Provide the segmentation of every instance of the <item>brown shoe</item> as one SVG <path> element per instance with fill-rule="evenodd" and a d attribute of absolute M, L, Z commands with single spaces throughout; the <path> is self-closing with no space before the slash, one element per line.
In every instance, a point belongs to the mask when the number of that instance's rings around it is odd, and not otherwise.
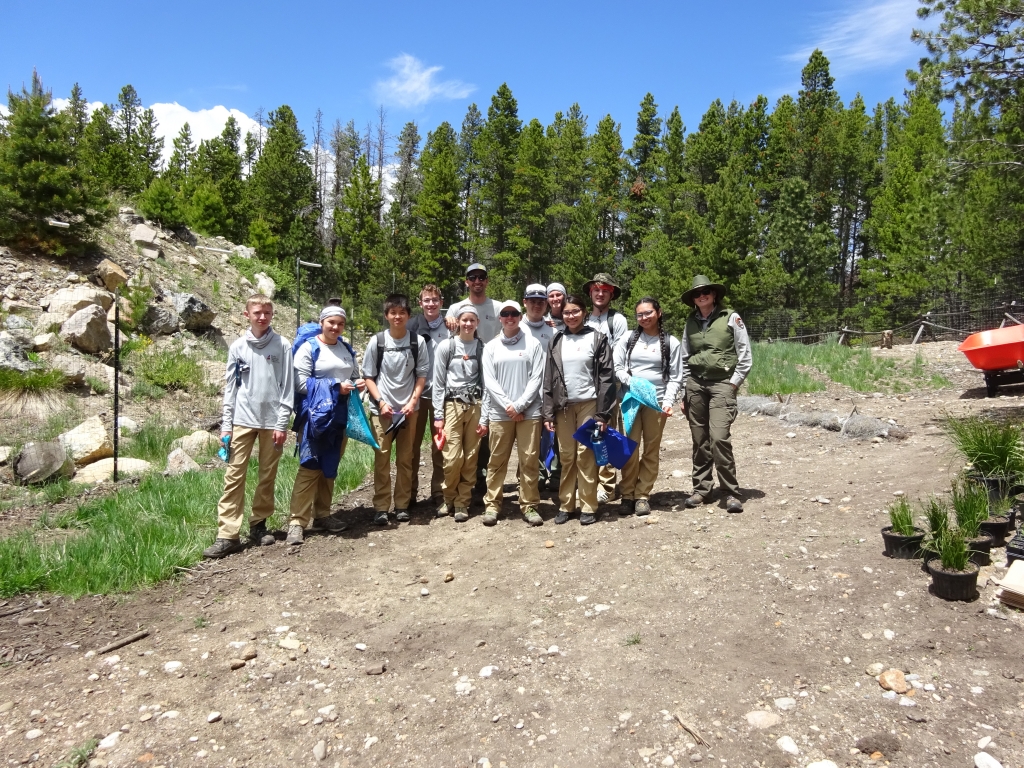
<path fill-rule="evenodd" d="M 706 503 L 706 499 L 702 496 L 696 493 L 694 493 L 685 500 L 685 507 L 691 509 L 696 508 Z"/>
<path fill-rule="evenodd" d="M 743 504 L 739 499 L 733 496 L 729 496 L 726 500 L 726 511 L 730 513 L 739 513 L 743 512 Z"/>

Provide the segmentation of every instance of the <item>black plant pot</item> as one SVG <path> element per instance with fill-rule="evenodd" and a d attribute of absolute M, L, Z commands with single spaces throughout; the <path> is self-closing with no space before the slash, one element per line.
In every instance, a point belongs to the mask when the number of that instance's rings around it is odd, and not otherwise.
<path fill-rule="evenodd" d="M 1006 545 L 1007 563 L 1011 565 L 1014 560 L 1024 560 L 1024 531 L 1018 531 L 1015 535 Z"/>
<path fill-rule="evenodd" d="M 910 536 L 904 536 L 893 532 L 891 526 L 881 529 L 881 533 L 885 547 L 886 556 L 896 559 L 913 559 L 920 555 L 920 546 L 924 536 L 924 532 L 918 532 Z"/>
<path fill-rule="evenodd" d="M 980 566 L 987 565 L 991 563 L 990 553 L 993 545 L 993 538 L 989 533 L 979 532 L 979 537 L 972 539 L 968 539 L 966 543 L 970 551 L 970 561 Z"/>
<path fill-rule="evenodd" d="M 976 563 L 968 563 L 967 570 L 961 572 L 957 571 L 948 571 L 943 568 L 939 559 L 930 561 L 929 568 L 932 578 L 932 589 L 935 595 L 946 600 L 968 601 L 974 599 L 977 595 L 977 581 L 980 568 Z"/>
<path fill-rule="evenodd" d="M 996 516 L 988 519 L 980 524 L 980 532 L 989 534 L 993 539 L 992 547 L 998 547 L 1003 546 L 1010 528 L 1010 521 L 1008 517 L 1002 516 Z"/>
<path fill-rule="evenodd" d="M 988 490 L 990 501 L 994 502 L 1002 499 L 1011 497 L 1021 489 L 1018 477 L 1013 475 L 1003 476 L 986 476 L 977 474 L 972 477 L 977 480 L 985 484 Z"/>
<path fill-rule="evenodd" d="M 922 565 L 920 569 L 926 573 L 930 573 L 929 568 L 929 564 L 938 556 L 933 552 L 923 549 L 922 548 L 921 553 Z"/>

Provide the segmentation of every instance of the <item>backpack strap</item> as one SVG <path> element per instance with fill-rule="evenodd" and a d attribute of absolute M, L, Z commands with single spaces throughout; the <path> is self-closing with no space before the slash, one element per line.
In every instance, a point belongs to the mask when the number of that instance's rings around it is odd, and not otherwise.
<path fill-rule="evenodd" d="M 320 346 L 317 342 L 316 337 L 313 337 L 307 340 L 310 347 L 310 352 L 312 368 L 310 374 L 310 378 L 316 378 L 316 363 L 318 359 L 320 351 Z M 308 384 L 307 386 L 307 392 L 308 390 Z"/>
<path fill-rule="evenodd" d="M 385 332 L 381 331 L 376 334 L 377 341 L 376 358 L 376 365 L 377 377 L 381 373 L 385 347 Z M 419 350 L 418 339 L 419 334 L 409 330 L 410 340 L 410 345 L 414 366 L 414 375 L 415 370 L 418 365 L 418 354 Z"/>
<path fill-rule="evenodd" d="M 385 331 L 381 331 L 376 334 L 377 345 L 376 352 L 376 364 L 375 368 L 376 372 L 375 378 L 380 377 L 381 373 L 384 354 L 385 340 Z"/>

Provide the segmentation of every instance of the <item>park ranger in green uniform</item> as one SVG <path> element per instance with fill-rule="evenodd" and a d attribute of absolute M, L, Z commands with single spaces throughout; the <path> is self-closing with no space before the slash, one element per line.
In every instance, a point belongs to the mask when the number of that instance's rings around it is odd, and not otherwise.
<path fill-rule="evenodd" d="M 748 333 L 739 315 L 723 305 L 724 286 L 698 274 L 693 280 L 692 288 L 683 295 L 682 300 L 695 308 L 687 318 L 681 341 L 683 369 L 684 407 L 690 426 L 693 445 L 693 492 L 685 503 L 688 508 L 694 508 L 711 500 L 714 466 L 718 471 L 719 483 L 726 494 L 727 512 L 743 512 L 742 498 L 737 480 L 730 431 L 737 414 L 737 391 L 751 370 L 752 356 Z"/>

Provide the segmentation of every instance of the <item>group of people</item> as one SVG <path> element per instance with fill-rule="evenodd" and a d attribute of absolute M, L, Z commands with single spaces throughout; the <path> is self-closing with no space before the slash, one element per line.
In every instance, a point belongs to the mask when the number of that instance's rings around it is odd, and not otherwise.
<path fill-rule="evenodd" d="M 724 286 L 698 274 L 682 300 L 692 307 L 679 340 L 664 331 L 662 309 L 656 297 L 642 297 L 634 306 L 635 329 L 611 304 L 622 292 L 609 274 L 598 274 L 574 294 L 559 283 L 527 285 L 522 302 L 488 298 L 488 267 L 475 262 L 466 271 L 467 298 L 451 305 L 442 316 L 442 293 L 435 285 L 425 285 L 418 296 L 421 314 L 413 315 L 408 296 L 394 293 L 383 302 L 386 329 L 371 337 L 359 365 L 355 351 L 343 339 L 347 314 L 335 300 L 320 312 L 318 334 L 295 348 L 272 329 L 273 305 L 265 296 L 251 296 L 244 311 L 250 327 L 229 349 L 221 437 L 228 450 L 224 491 L 218 507 L 218 537 L 203 555 L 217 559 L 240 549 L 246 473 L 252 451 L 258 445 L 259 477 L 252 504 L 249 543 L 274 544 L 265 522 L 273 513 L 276 470 L 293 410 L 301 463 L 292 491 L 286 542 L 301 545 L 306 529 L 341 531 L 347 523 L 330 512 L 338 465 L 346 447 L 345 431 L 352 398 L 365 394 L 370 409 L 369 428 L 377 447 L 374 457 L 373 523 L 407 522 L 418 494 L 418 466 L 425 436 L 430 429 L 430 496 L 435 516 L 467 522 L 474 488 L 484 490 L 482 524 L 495 525 L 501 516 L 505 482 L 513 447 L 518 455 L 518 501 L 524 521 L 536 527 L 544 523 L 538 509 L 542 485 L 558 493 L 556 524 L 565 524 L 578 510 L 580 525 L 595 523 L 598 505 L 620 498 L 619 515 L 649 515 L 665 422 L 678 410 L 688 418 L 693 442 L 693 490 L 685 503 L 690 509 L 711 501 L 715 466 L 728 512 L 743 511 L 729 431 L 737 413 L 736 392 L 751 369 L 751 344 L 741 318 L 724 305 Z M 642 389 L 652 397 L 635 412 L 627 437 L 636 444 L 618 473 L 610 462 L 599 465 L 594 441 L 614 436 L 608 429 L 624 432 L 620 405 L 624 395 Z"/>

